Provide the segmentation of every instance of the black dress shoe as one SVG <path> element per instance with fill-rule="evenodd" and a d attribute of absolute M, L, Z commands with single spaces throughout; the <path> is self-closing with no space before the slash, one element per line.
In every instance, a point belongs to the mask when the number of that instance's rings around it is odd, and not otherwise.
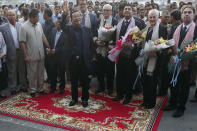
<path fill-rule="evenodd" d="M 36 95 L 36 93 L 30 93 L 31 97 L 35 97 Z"/>
<path fill-rule="evenodd" d="M 78 101 L 73 100 L 69 103 L 69 106 L 73 106 L 78 103 L 76 102 Z"/>
<path fill-rule="evenodd" d="M 125 98 L 123 102 L 124 105 L 125 103 L 125 105 L 130 103 L 131 99 L 129 98 Z"/>
<path fill-rule="evenodd" d="M 104 92 L 104 90 L 102 89 L 97 89 L 95 92 L 95 94 L 98 94 Z"/>
<path fill-rule="evenodd" d="M 114 101 L 118 101 L 123 99 L 123 97 L 117 96 L 112 100 Z"/>
<path fill-rule="evenodd" d="M 48 94 L 44 91 L 39 92 L 40 94 L 44 95 Z"/>
<path fill-rule="evenodd" d="M 12 91 L 11 93 L 12 95 L 16 95 L 17 92 L 16 91 Z"/>
<path fill-rule="evenodd" d="M 84 108 L 88 106 L 88 101 L 82 101 L 82 105 Z"/>
<path fill-rule="evenodd" d="M 6 96 L 4 96 L 0 95 L 0 98 L 6 98 Z"/>
<path fill-rule="evenodd" d="M 164 109 L 164 111 L 170 111 L 176 109 L 176 105 L 168 104 L 170 105 L 167 105 Z"/>
<path fill-rule="evenodd" d="M 197 98 L 194 98 L 189 101 L 193 103 L 197 102 Z"/>
<path fill-rule="evenodd" d="M 184 115 L 184 110 L 177 109 L 173 114 L 172 117 L 176 118 L 180 117 Z"/>

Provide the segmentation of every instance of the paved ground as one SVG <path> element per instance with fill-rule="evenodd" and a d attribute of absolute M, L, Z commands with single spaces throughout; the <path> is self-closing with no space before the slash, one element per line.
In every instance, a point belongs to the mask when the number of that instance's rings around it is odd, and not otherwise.
<path fill-rule="evenodd" d="M 171 116 L 173 112 L 164 112 L 158 128 L 158 131 L 197 131 L 197 103 L 192 103 L 188 102 L 187 106 L 187 110 L 185 111 L 185 115 L 182 117 L 177 119 L 171 117 Z M 63 129 L 61 129 L 44 125 L 34 123 L 17 119 L 12 118 L 0 115 L 0 131 L 63 131 Z M 190 99 L 194 94 L 195 88 L 191 88 L 190 92 Z"/>

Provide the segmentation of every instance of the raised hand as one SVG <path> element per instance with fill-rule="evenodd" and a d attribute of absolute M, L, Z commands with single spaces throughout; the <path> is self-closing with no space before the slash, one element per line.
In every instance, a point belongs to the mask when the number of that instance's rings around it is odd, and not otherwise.
<path fill-rule="evenodd" d="M 63 4 L 62 5 L 62 9 L 64 14 L 67 14 L 69 11 L 68 4 L 67 0 L 64 0 Z"/>

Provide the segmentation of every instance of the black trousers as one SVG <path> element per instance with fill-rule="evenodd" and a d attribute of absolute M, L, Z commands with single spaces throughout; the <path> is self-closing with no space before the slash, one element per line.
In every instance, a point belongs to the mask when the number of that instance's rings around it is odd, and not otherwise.
<path fill-rule="evenodd" d="M 49 81 L 50 83 L 51 79 L 50 70 L 50 65 L 49 67 L 50 63 L 50 55 L 45 54 L 45 59 L 44 63 L 47 76 L 47 78 Z"/>
<path fill-rule="evenodd" d="M 70 71 L 71 83 L 72 99 L 73 100 L 78 101 L 78 82 L 82 83 L 82 101 L 88 101 L 89 97 L 89 90 L 88 92 L 89 87 L 88 70 L 87 66 L 86 66 L 84 61 L 83 58 L 76 59 L 78 58 L 75 57 L 74 56 L 70 62 Z"/>
<path fill-rule="evenodd" d="M 111 91 L 113 90 L 114 82 L 115 65 L 115 63 L 110 61 L 107 57 L 102 57 L 101 55 L 97 55 L 96 74 L 99 82 L 99 86 L 101 90 L 105 90 L 105 76 L 106 74 L 107 82 L 107 88 L 109 92 L 109 90 Z"/>
<path fill-rule="evenodd" d="M 48 63 L 49 65 L 48 64 L 49 72 L 50 80 L 51 88 L 52 90 L 56 90 L 57 80 L 58 75 L 60 78 L 60 90 L 64 90 L 65 86 L 65 74 L 66 66 L 64 62 L 60 62 L 60 58 L 59 58 L 55 55 L 51 55 Z"/>
<path fill-rule="evenodd" d="M 166 53 L 166 55 L 164 54 L 160 56 L 159 64 L 156 66 L 159 66 L 159 68 L 156 68 L 159 70 L 158 77 L 158 83 L 159 87 L 158 92 L 160 95 L 167 95 L 167 91 L 169 86 L 169 82 L 168 84 L 167 80 L 169 77 L 168 69 L 169 55 L 168 57 Z"/>
<path fill-rule="evenodd" d="M 2 67 L 0 74 L 0 90 L 2 90 L 6 88 L 8 83 L 7 82 L 7 76 L 8 78 L 7 73 L 6 64 L 4 63 L 3 62 Z"/>
<path fill-rule="evenodd" d="M 177 84 L 175 87 L 171 87 L 171 97 L 169 103 L 170 101 L 170 104 L 177 106 L 178 109 L 185 110 L 185 105 L 188 99 L 190 89 L 190 85 L 191 73 L 189 70 L 185 70 L 185 71 L 180 72 L 178 79 Z"/>
<path fill-rule="evenodd" d="M 124 97 L 124 96 L 128 98 L 129 100 L 132 96 L 133 92 L 133 85 L 137 75 L 137 67 L 134 61 L 127 57 L 123 56 L 120 55 L 119 57 L 119 61 L 117 65 L 117 72 L 116 79 L 117 95 L 119 97 Z"/>
<path fill-rule="evenodd" d="M 157 82 L 157 78 L 155 74 L 151 75 L 153 76 L 147 75 L 146 68 L 145 70 L 142 77 L 143 91 L 143 101 L 146 105 L 150 106 L 154 106 L 156 103 L 156 98 Z"/>

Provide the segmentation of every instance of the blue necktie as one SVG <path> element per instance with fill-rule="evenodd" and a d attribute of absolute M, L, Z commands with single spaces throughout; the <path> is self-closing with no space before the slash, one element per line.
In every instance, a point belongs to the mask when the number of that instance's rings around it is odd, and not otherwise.
<path fill-rule="evenodd" d="M 186 25 L 182 30 L 185 34 L 187 30 L 187 29 Z"/>
<path fill-rule="evenodd" d="M 83 14 L 82 17 L 82 25 L 85 25 L 85 14 Z"/>

